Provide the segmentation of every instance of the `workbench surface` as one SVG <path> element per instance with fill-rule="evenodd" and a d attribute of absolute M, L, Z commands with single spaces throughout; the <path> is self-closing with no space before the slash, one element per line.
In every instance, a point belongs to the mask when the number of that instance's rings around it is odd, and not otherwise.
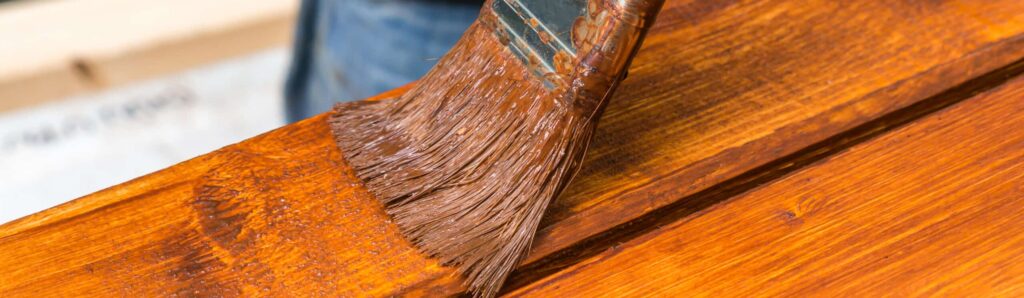
<path fill-rule="evenodd" d="M 669 1 L 605 114 L 580 174 L 547 213 L 533 248 L 502 290 L 508 296 L 608 296 L 705 294 L 719 296 L 804 295 L 853 296 L 1024 296 L 1024 199 L 1024 37 L 1024 1 L 988 1 Z M 417 252 L 401 236 L 345 164 L 322 115 L 265 134 L 13 222 L 0 227 L 0 297 L 76 295 L 204 295 L 241 296 L 306 293 L 330 296 L 452 295 L 464 291 L 454 271 Z M 386 100 L 406 90 L 400 89 L 377 97 Z"/>

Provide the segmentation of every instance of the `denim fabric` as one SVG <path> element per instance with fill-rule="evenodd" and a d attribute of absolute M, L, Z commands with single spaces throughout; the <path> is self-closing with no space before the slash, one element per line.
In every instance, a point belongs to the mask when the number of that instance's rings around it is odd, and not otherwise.
<path fill-rule="evenodd" d="M 335 102 L 358 100 L 395 88 L 417 79 L 426 73 L 441 55 L 447 52 L 478 15 L 481 1 L 397 0 L 304 0 L 300 12 L 292 64 L 285 88 L 286 111 L 289 122 L 297 121 L 330 109 Z"/>

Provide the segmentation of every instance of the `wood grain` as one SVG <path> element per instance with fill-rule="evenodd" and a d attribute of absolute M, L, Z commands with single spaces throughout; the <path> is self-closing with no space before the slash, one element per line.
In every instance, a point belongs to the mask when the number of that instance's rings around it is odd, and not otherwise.
<path fill-rule="evenodd" d="M 579 177 L 550 209 L 528 262 L 532 262 L 572 244 L 657 209 L 875 118 L 907 106 L 1024 56 L 1024 1 L 860 1 L 853 3 L 830 1 L 669 1 L 630 71 L 630 76 L 609 105 Z"/>
<path fill-rule="evenodd" d="M 1020 79 L 855 147 L 776 182 L 621 245 L 527 287 L 509 296 L 567 297 L 676 296 L 813 296 L 817 297 L 944 296 L 1014 297 L 1024 295 L 1024 213 L 1024 114 L 1024 79 Z"/>
<path fill-rule="evenodd" d="M 582 173 L 551 209 L 526 266 L 537 266 L 532 279 L 577 261 L 573 255 L 554 254 L 577 243 L 856 126 L 921 101 L 944 90 L 1024 57 L 1024 4 L 1014 1 L 895 1 L 842 4 L 831 1 L 682 1 L 669 1 L 619 92 L 609 107 Z M 255 294 L 268 285 L 270 291 L 335 295 L 350 293 L 395 295 L 427 290 L 434 294 L 459 292 L 458 278 L 409 247 L 380 216 L 376 206 L 355 183 L 332 143 L 321 115 L 0 227 L 0 296 L 35 296 L 48 293 L 153 294 L 223 289 L 222 294 Z M 289 208 L 280 221 L 274 221 L 282 197 Z"/>
<path fill-rule="evenodd" d="M 0 227 L 0 297 L 104 296 L 243 296 L 306 293 L 327 296 L 366 294 L 383 296 L 438 291 L 458 291 L 457 275 L 420 254 L 400 236 L 379 205 L 360 184 L 342 159 L 322 115 L 207 154 L 167 169 L 91 195 Z"/>

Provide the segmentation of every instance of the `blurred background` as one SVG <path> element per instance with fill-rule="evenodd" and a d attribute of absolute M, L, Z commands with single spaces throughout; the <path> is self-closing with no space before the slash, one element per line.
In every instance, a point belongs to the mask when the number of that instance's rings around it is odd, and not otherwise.
<path fill-rule="evenodd" d="M 0 224 L 22 217 L 157 170 L 329 109 L 335 102 L 361 99 L 405 84 L 421 76 L 444 54 L 476 17 L 481 0 L 0 0 Z"/>

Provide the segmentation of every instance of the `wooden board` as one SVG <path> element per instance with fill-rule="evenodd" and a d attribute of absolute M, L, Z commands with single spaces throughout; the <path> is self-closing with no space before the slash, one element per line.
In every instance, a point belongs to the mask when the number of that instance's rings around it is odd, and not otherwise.
<path fill-rule="evenodd" d="M 729 2 L 669 1 L 616 98 L 609 107 L 582 173 L 549 213 L 525 267 L 512 280 L 510 290 L 579 261 L 591 246 L 586 240 L 622 232 L 621 226 L 707 191 L 727 180 L 756 173 L 765 165 L 872 120 L 932 100 L 933 96 L 1024 57 L 1024 4 L 1014 1 L 842 3 L 790 0 Z M 269 283 L 271 291 L 325 289 L 333 293 L 365 292 L 388 295 L 422 291 L 459 292 L 458 278 L 414 252 L 407 243 L 386 231 L 362 240 L 354 235 L 388 225 L 371 215 L 372 201 L 359 193 L 333 146 L 321 116 L 290 126 L 0 227 L 1 268 L 12 271 L 0 275 L 0 293 L 27 294 L 67 291 L 117 293 L 108 281 L 130 278 L 139 287 L 167 284 L 163 291 L 210 290 L 199 282 L 253 294 Z M 285 234 L 288 228 L 270 225 L 265 210 L 275 210 L 268 198 L 284 198 L 295 211 L 288 218 L 321 220 L 331 224 L 302 226 L 310 236 L 287 244 L 279 236 L 250 240 L 249 235 Z M 204 194 L 204 186 L 232 184 L 225 193 Z M 274 272 L 274 282 L 248 278 L 256 272 Z M 316 282 L 315 271 L 336 282 L 330 288 Z M 344 217 L 354 205 L 367 212 L 357 219 Z M 255 260 L 267 269 L 250 269 L 238 267 Z M 374 254 L 373 262 L 352 262 L 356 256 Z M 166 272 L 194 272 L 192 279 Z M 95 274 L 75 280 L 100 267 L 106 275 Z M 207 196 L 220 203 L 195 203 Z M 390 247 L 390 251 L 373 251 L 369 247 Z M 294 251 L 281 251 L 281 246 L 296 247 Z M 168 254 L 162 247 L 181 248 Z M 299 258 L 295 252 L 316 252 Z"/>
<path fill-rule="evenodd" d="M 630 76 L 608 108 L 582 170 L 577 179 L 549 212 L 529 262 L 658 208 L 677 202 L 712 186 L 880 116 L 908 106 L 1024 56 L 1024 1 L 1001 1 L 789 1 L 669 1 L 650 38 L 631 69 Z"/>
<path fill-rule="evenodd" d="M 389 224 L 381 208 L 358 183 L 331 138 L 323 115 L 219 150 L 206 155 L 3 226 L 0 232 L 0 297 L 103 296 L 162 296 L 172 294 L 188 296 L 284 295 L 290 293 L 318 293 L 329 296 L 363 294 L 384 295 L 445 290 L 444 286 L 456 285 L 450 270 L 423 256 L 399 235 L 395 226 Z"/>
<path fill-rule="evenodd" d="M 218 1 L 192 0 L 164 1 L 110 0 L 58 0 L 7 3 L 0 7 L 0 38 L 5 42 L 0 51 L 0 111 L 36 105 L 47 101 L 160 75 L 275 46 L 284 46 L 290 38 L 297 9 L 298 0 L 240 0 Z"/>
<path fill-rule="evenodd" d="M 1024 77 L 1014 82 L 913 123 L 739 197 L 621 245 L 520 290 L 510 296 L 560 297 L 687 296 L 744 297 L 759 296 L 874 297 L 888 296 L 1017 297 L 1024 293 L 1024 188 Z"/>

